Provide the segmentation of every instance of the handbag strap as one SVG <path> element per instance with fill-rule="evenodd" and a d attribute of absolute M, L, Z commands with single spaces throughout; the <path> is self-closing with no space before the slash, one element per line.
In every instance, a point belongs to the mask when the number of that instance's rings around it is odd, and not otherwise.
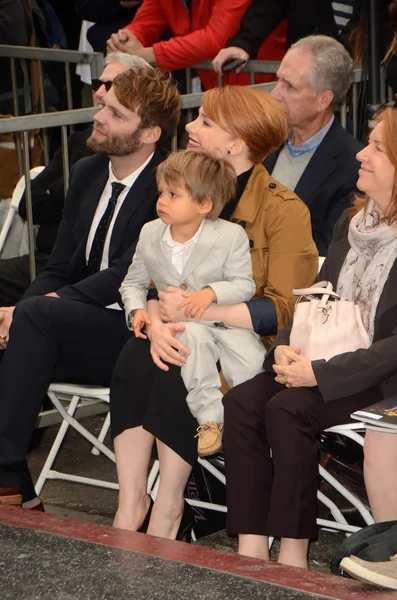
<path fill-rule="evenodd" d="M 320 282 L 316 282 L 313 286 L 306 288 L 301 288 L 297 289 L 295 288 L 292 290 L 294 295 L 299 296 L 297 302 L 298 304 L 303 297 L 312 297 L 320 295 L 322 296 L 318 309 L 326 308 L 327 303 L 330 297 L 340 300 L 340 296 L 335 292 L 333 290 L 333 284 L 329 281 L 322 281 Z"/>

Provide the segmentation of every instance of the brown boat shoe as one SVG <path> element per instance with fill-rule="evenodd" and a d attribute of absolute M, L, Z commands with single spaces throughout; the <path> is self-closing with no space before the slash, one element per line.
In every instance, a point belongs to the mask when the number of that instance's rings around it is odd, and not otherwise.
<path fill-rule="evenodd" d="M 198 444 L 197 448 L 199 456 L 206 457 L 221 451 L 222 447 L 222 436 L 224 427 L 223 423 L 220 424 L 213 421 L 208 421 L 198 427 L 196 436 L 198 439 Z"/>

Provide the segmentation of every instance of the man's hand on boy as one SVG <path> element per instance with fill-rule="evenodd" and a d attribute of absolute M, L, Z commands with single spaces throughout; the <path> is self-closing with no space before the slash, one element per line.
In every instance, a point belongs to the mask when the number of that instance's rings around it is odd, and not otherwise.
<path fill-rule="evenodd" d="M 186 299 L 178 306 L 177 311 L 185 307 L 185 313 L 186 318 L 193 318 L 197 322 L 199 321 L 204 313 L 212 303 L 217 301 L 217 297 L 214 291 L 211 287 L 207 287 L 201 290 L 193 292 L 186 292 L 181 295 Z"/>
<path fill-rule="evenodd" d="M 142 328 L 146 325 L 150 325 L 151 321 L 149 315 L 145 310 L 141 309 L 136 309 L 133 314 L 133 330 L 136 338 L 147 339 L 147 336 L 141 332 Z"/>

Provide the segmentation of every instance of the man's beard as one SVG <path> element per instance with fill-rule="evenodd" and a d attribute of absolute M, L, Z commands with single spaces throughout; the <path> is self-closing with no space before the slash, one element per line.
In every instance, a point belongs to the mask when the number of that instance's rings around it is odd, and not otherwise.
<path fill-rule="evenodd" d="M 94 153 L 102 153 L 111 156 L 125 156 L 136 153 L 142 146 L 140 139 L 141 137 L 142 128 L 139 126 L 135 131 L 130 134 L 115 134 L 98 139 L 95 135 L 95 128 L 87 141 L 87 145 Z"/>

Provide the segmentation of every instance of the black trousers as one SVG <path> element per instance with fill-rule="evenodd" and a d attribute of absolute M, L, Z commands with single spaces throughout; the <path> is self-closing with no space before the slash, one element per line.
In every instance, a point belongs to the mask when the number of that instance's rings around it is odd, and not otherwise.
<path fill-rule="evenodd" d="M 316 520 L 318 475 L 318 450 L 315 436 L 326 428 L 351 421 L 350 413 L 381 400 L 382 394 L 378 388 L 373 388 L 363 393 L 325 403 L 318 388 L 287 388 L 274 381 L 275 373 L 263 372 L 252 379 L 230 390 L 223 398 L 225 414 L 224 445 L 227 486 L 227 528 L 230 533 L 268 535 L 276 537 L 299 538 L 317 538 Z"/>
<path fill-rule="evenodd" d="M 1 362 L 0 373 L 0 484 L 5 486 L 22 485 L 25 489 L 29 482 L 20 480 L 26 476 L 25 458 L 40 409 L 50 383 L 58 381 L 63 382 L 109 386 L 113 369 L 120 351 L 132 334 L 126 327 L 123 311 L 112 310 L 72 301 L 42 296 L 25 299 L 16 308 L 10 332 L 10 340 Z M 24 496 L 24 501 L 30 499 Z"/>
<path fill-rule="evenodd" d="M 114 370 L 111 384 L 110 399 L 112 438 L 114 438 L 125 430 L 138 426 L 142 426 L 178 454 L 187 462 L 193 466 L 197 459 L 197 442 L 194 438 L 198 424 L 188 409 L 186 402 L 187 391 L 182 380 L 179 367 L 169 364 L 169 371 L 163 371 L 154 364 L 150 354 L 150 343 L 146 340 L 131 338 L 122 350 Z"/>
<path fill-rule="evenodd" d="M 0 306 L 14 306 L 24 295 L 30 284 L 29 259 L 27 254 L 22 256 L 5 259 L 0 259 Z M 37 273 L 48 263 L 48 255 L 37 252 L 35 257 L 36 271 Z"/>

